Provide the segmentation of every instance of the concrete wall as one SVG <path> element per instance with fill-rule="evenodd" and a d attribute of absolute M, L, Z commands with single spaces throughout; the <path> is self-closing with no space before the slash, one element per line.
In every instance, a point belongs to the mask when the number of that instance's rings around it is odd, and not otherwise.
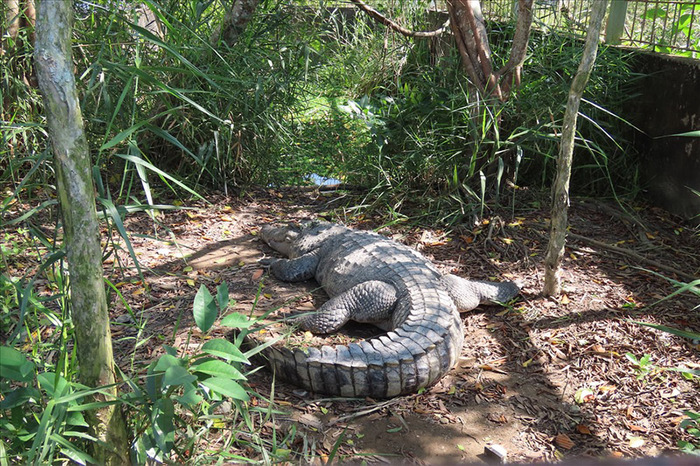
<path fill-rule="evenodd" d="M 700 138 L 680 137 L 660 137 L 667 135 L 700 130 L 700 61 L 651 53 L 640 52 L 636 67 L 646 75 L 640 82 L 640 97 L 631 101 L 629 111 L 623 115 L 647 134 L 636 135 L 634 143 L 642 154 L 640 175 L 644 184 L 648 186 L 648 194 L 651 202 L 685 218 L 700 221 L 700 197 L 690 189 L 700 192 Z"/>

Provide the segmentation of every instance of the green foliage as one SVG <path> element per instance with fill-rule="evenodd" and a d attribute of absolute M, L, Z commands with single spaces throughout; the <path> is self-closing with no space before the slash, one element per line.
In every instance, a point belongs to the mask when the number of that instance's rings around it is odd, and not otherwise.
<path fill-rule="evenodd" d="M 88 67 L 84 72 L 86 91 L 83 105 L 94 140 L 93 147 L 100 147 L 97 159 L 99 168 L 123 169 L 118 195 L 129 194 L 133 185 L 147 187 L 150 173 L 147 166 L 142 170 L 130 160 L 124 163 L 114 157 L 141 159 L 155 167 L 178 167 L 176 177 L 188 179 L 190 187 L 199 183 L 220 188 L 246 186 L 272 165 L 284 142 L 280 116 L 295 99 L 308 58 L 304 44 L 289 41 L 287 36 L 277 37 L 281 21 L 286 20 L 285 13 L 273 6 L 261 12 L 235 46 L 216 49 L 207 43 L 221 11 L 195 2 L 171 2 L 158 3 L 146 2 L 149 10 L 158 16 L 162 34 L 138 26 L 129 12 L 92 11 L 77 28 L 83 42 L 97 45 L 88 49 L 92 56 Z M 163 174 L 155 173 L 161 184 L 170 186 Z"/>
<path fill-rule="evenodd" d="M 589 78 L 579 112 L 571 190 L 576 194 L 619 195 L 636 194 L 639 190 L 636 156 L 628 138 L 637 130 L 622 117 L 625 103 L 636 97 L 635 83 L 641 77 L 631 71 L 634 56 L 632 52 L 610 47 L 600 47 L 594 71 Z M 522 148 L 525 156 L 520 173 L 520 182 L 527 185 L 549 186 L 554 170 L 554 159 L 557 155 L 561 123 L 571 83 L 581 58 L 582 46 L 578 38 L 534 32 L 529 43 L 528 56 L 524 66 L 523 81 L 515 99 L 511 99 L 503 113 L 503 133 L 512 135 L 507 138 Z M 498 56 L 505 56 L 503 48 L 509 46 L 510 28 L 505 28 L 493 40 L 499 49 Z"/>
<path fill-rule="evenodd" d="M 506 182 L 547 187 L 551 182 L 564 109 L 572 79 L 580 60 L 581 46 L 575 38 L 535 34 L 531 41 L 522 86 L 506 104 L 484 103 L 471 90 L 464 78 L 456 50 L 447 44 L 441 53 L 427 41 L 407 42 L 402 46 L 386 49 L 382 62 L 395 73 L 389 79 L 373 80 L 368 76 L 360 77 L 368 84 L 355 86 L 354 93 L 329 110 L 327 114 L 343 113 L 357 123 L 355 127 L 345 126 L 357 135 L 354 140 L 365 149 L 343 154 L 335 164 L 338 171 L 329 175 L 371 188 L 375 198 L 395 212 L 419 197 L 424 211 L 430 210 L 433 220 L 451 223 L 471 213 L 481 213 L 487 199 L 499 201 L 499 194 Z M 638 193 L 636 161 L 626 139 L 635 129 L 615 112 L 621 112 L 626 101 L 634 97 L 633 88 L 636 77 L 630 70 L 631 52 L 604 47 L 587 91 L 580 113 L 572 190 L 576 193 L 615 196 Z M 497 62 L 508 57 L 512 28 L 506 27 L 494 32 L 491 38 Z M 334 75 L 343 76 L 349 72 L 342 57 L 344 50 L 331 51 L 340 55 L 325 66 L 337 70 Z M 365 44 L 368 54 L 372 49 L 372 36 L 368 34 Z"/>
<path fill-rule="evenodd" d="M 644 354 L 640 359 L 631 353 L 627 352 L 629 353 L 625 353 L 626 358 L 633 364 L 634 369 L 637 374 L 637 380 L 642 380 L 658 368 L 652 363 L 650 354 Z"/>
<path fill-rule="evenodd" d="M 700 455 L 700 413 L 689 410 L 683 412 L 687 419 L 685 419 L 679 424 L 679 428 L 687 433 L 692 438 L 689 440 L 678 440 L 677 445 L 681 452 L 696 455 Z M 700 334 L 696 332 L 690 332 L 662 325 L 654 324 L 644 322 L 630 321 L 637 324 L 645 326 L 684 338 L 695 340 L 700 340 Z M 635 364 L 639 379 L 648 374 L 651 370 L 655 368 L 650 361 L 649 355 L 645 355 L 640 361 L 628 352 L 626 357 Z M 700 371 L 682 366 L 679 367 L 666 369 L 678 372 L 684 377 L 689 380 L 699 380 L 700 376 Z"/>
<path fill-rule="evenodd" d="M 246 386 L 248 360 L 263 347 L 242 351 L 241 344 L 246 333 L 255 321 L 239 313 L 229 313 L 220 320 L 220 327 L 239 330 L 239 336 L 233 341 L 221 338 L 206 339 L 195 354 L 180 354 L 177 349 L 164 345 L 164 354 L 149 364 L 143 375 L 120 374 L 126 386 L 118 400 L 128 411 L 129 426 L 135 438 L 132 459 L 139 464 L 150 462 L 177 462 L 207 453 L 198 449 L 200 439 L 207 437 L 212 430 L 225 428 L 248 433 L 242 438 L 232 438 L 229 443 L 240 448 L 251 448 L 270 458 L 287 458 L 290 453 L 289 445 L 295 440 L 295 431 L 273 444 L 262 441 L 254 425 L 263 424 L 274 412 L 270 401 L 267 408 L 257 408 L 249 403 L 252 397 L 261 398 Z M 33 343 L 28 356 L 12 346 L 0 346 L 0 464 L 17 463 L 50 463 L 67 460 L 82 464 L 95 463 L 89 454 L 89 443 L 94 441 L 83 414 L 87 410 L 98 405 L 90 397 L 102 390 L 88 388 L 72 380 L 76 371 L 76 362 L 67 343 L 72 332 L 70 321 L 63 318 L 56 323 L 65 329 L 66 336 L 59 347 Z M 229 306 L 228 286 L 220 284 L 215 297 L 201 287 L 193 306 L 193 314 L 200 331 L 205 333 Z M 2 287 L 5 309 L 16 315 L 23 289 L 3 276 Z M 40 335 L 48 330 L 34 331 L 35 326 L 47 324 L 25 320 L 24 325 L 32 335 Z M 55 347 L 60 355 L 57 359 L 45 357 Z M 252 436 L 256 440 L 248 444 L 246 439 Z M 256 415 L 264 421 L 252 422 Z"/>
<path fill-rule="evenodd" d="M 13 463 L 44 464 L 61 458 L 84 464 L 95 461 L 82 449 L 82 442 L 94 440 L 88 433 L 87 424 L 82 413 L 88 407 L 84 401 L 86 397 L 97 392 L 79 384 L 70 382 L 60 375 L 50 371 L 38 371 L 36 365 L 23 354 L 11 347 L 1 345 L 0 350 L 0 437 L 0 450 L 4 453 L 0 459 L 1 464 L 7 464 L 8 460 Z"/>
<path fill-rule="evenodd" d="M 700 456 L 700 413 L 693 411 L 684 411 L 684 415 L 689 418 L 683 420 L 679 425 L 679 427 L 692 437 L 690 441 L 682 440 L 678 441 L 678 447 L 682 452 Z"/>
<path fill-rule="evenodd" d="M 91 6 L 80 10 L 76 24 L 76 61 L 89 140 L 94 152 L 94 172 L 99 198 L 109 219 L 123 236 L 114 208 L 150 208 L 164 188 L 179 196 L 194 196 L 211 187 L 225 191 L 244 189 L 251 184 L 300 184 L 312 173 L 339 179 L 373 189 L 370 199 L 398 213 L 419 195 L 438 221 L 453 222 L 484 209 L 489 198 L 498 199 L 505 182 L 547 187 L 551 176 L 566 95 L 580 55 L 578 41 L 552 34 L 532 36 L 522 89 L 507 104 L 485 105 L 473 92 L 464 77 L 457 52 L 451 44 L 408 40 L 381 27 L 363 15 L 317 6 L 300 7 L 289 2 L 263 2 L 249 26 L 233 46 L 209 43 L 223 13 L 216 2 L 144 2 L 142 8 L 156 17 L 160 30 L 139 26 L 137 8 Z M 630 127 L 616 113 L 631 94 L 630 52 L 604 48 L 583 106 L 573 189 L 579 193 L 633 194 L 638 191 L 636 163 L 624 138 Z M 46 186 L 46 152 L 18 164 L 8 159 L 4 178 L 15 181 L 14 197 L 30 196 L 31 178 Z M 36 106 L 18 112 L 12 138 L 31 133 L 30 146 L 41 148 L 45 140 Z M 403 5 L 385 4 L 386 11 L 407 26 L 424 30 L 435 27 L 416 2 Z M 492 43 L 497 63 L 508 55 L 513 28 L 493 26 Z M 24 102 L 20 87 L 14 97 Z"/>
<path fill-rule="evenodd" d="M 220 320 L 220 326 L 240 330 L 239 335 L 233 342 L 222 338 L 209 339 L 200 347 L 200 351 L 193 355 L 179 354 L 177 349 L 166 345 L 164 354 L 148 366 L 144 383 L 125 377 L 131 390 L 123 396 L 122 402 L 132 407 L 133 414 L 130 418 L 133 431 L 137 433 L 132 455 L 136 463 L 143 464 L 151 461 L 164 462 L 177 462 L 198 457 L 206 453 L 197 451 L 199 439 L 204 438 L 213 429 L 230 428 L 232 432 L 242 431 L 256 438 L 252 420 L 253 415 L 269 417 L 273 411 L 263 411 L 250 405 L 251 397 L 260 397 L 244 385 L 247 379 L 245 367 L 250 363 L 248 359 L 261 350 L 260 346 L 244 352 L 240 347 L 247 330 L 255 321 L 239 313 L 230 313 Z M 200 331 L 205 333 L 228 307 L 229 301 L 227 285 L 218 285 L 216 298 L 204 287 L 200 287 L 193 305 L 193 314 Z M 271 458 L 286 457 L 290 451 L 278 445 L 269 446 L 261 441 L 252 447 Z M 245 439 L 230 439 L 233 444 L 245 443 Z"/>
<path fill-rule="evenodd" d="M 698 57 L 700 48 L 700 29 L 697 24 L 697 18 L 700 11 L 696 3 L 665 4 L 659 4 L 643 9 L 639 14 L 640 20 L 635 22 L 637 30 L 631 31 L 631 37 L 638 37 L 644 41 L 651 42 L 647 47 L 654 51 L 696 58 Z"/>

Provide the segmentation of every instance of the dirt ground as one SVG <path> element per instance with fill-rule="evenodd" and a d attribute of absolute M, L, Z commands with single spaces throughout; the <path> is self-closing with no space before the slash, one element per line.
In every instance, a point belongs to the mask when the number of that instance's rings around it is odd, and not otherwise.
<path fill-rule="evenodd" d="M 441 382 L 419 394 L 384 400 L 346 400 L 321 397 L 278 381 L 273 385 L 277 408 L 285 412 L 273 421 L 279 433 L 294 428 L 306 435 L 307 458 L 327 459 L 329 455 L 350 462 L 403 462 L 439 464 L 489 461 L 489 450 L 503 449 L 509 461 L 551 461 L 573 457 L 628 457 L 655 456 L 675 450 L 677 441 L 691 439 L 678 427 L 687 409 L 700 410 L 697 379 L 689 381 L 671 369 L 681 366 L 700 370 L 700 343 L 635 324 L 632 319 L 700 332 L 700 298 L 685 293 L 649 306 L 678 289 L 658 274 L 686 282 L 700 275 L 700 242 L 694 230 L 661 210 L 642 206 L 627 214 L 618 206 L 590 200 L 574 200 L 570 213 L 571 232 L 564 263 L 564 294 L 556 299 L 541 297 L 544 251 L 547 241 L 548 209 L 538 199 L 524 200 L 513 209 L 489 213 L 483 221 L 445 230 L 398 224 L 379 231 L 418 249 L 443 270 L 476 279 L 515 279 L 524 285 L 521 298 L 511 307 L 486 306 L 463 315 L 466 338 L 460 362 Z M 248 314 L 277 308 L 275 316 L 291 310 L 309 310 L 324 298 L 313 283 L 284 284 L 264 274 L 257 261 L 274 253 L 257 239 L 258 228 L 267 223 L 327 216 L 329 212 L 357 229 L 381 227 L 380 220 L 348 215 L 338 205 L 339 193 L 268 190 L 240 199 L 217 198 L 195 209 L 159 214 L 160 227 L 145 215 L 132 216 L 126 224 L 149 287 L 133 277 L 113 277 L 128 303 L 147 321 L 146 335 L 158 336 L 136 348 L 138 362 L 145 364 L 161 354 L 163 342 L 184 351 L 195 351 L 203 336 L 193 329 L 190 306 L 201 282 L 213 290 L 218 283 L 226 282 L 236 303 L 230 310 Z M 119 364 L 128 372 L 133 356 L 135 331 L 122 305 L 115 297 L 113 308 L 115 350 Z M 251 376 L 250 385 L 261 395 L 259 403 L 271 395 L 272 375 L 264 369 Z M 648 363 L 634 364 L 626 355 L 651 356 Z M 111 261 L 130 263 L 126 250 Z M 226 335 L 226 329 L 217 329 L 213 335 Z"/>

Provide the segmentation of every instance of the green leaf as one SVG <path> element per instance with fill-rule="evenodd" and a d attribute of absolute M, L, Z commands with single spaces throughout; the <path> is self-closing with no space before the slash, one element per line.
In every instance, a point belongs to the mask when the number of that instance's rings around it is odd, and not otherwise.
<path fill-rule="evenodd" d="M 136 131 L 148 123 L 147 120 L 138 123 L 123 131 L 118 134 L 113 138 L 109 141 L 103 144 L 99 149 L 101 151 L 108 149 L 120 143 L 126 139 L 130 136 Z"/>
<path fill-rule="evenodd" d="M 680 133 L 676 133 L 667 135 L 658 136 L 653 139 L 656 139 L 670 137 L 700 137 L 700 130 L 696 130 L 698 131 L 693 131 Z"/>
<path fill-rule="evenodd" d="M 630 320 L 630 322 L 640 325 L 649 327 L 668 333 L 693 340 L 696 339 L 700 339 L 700 333 L 686 331 L 658 324 L 655 324 L 639 321 Z"/>
<path fill-rule="evenodd" d="M 205 333 L 212 327 L 218 315 L 218 311 L 213 297 L 207 288 L 202 283 L 195 297 L 193 307 L 193 313 L 194 319 L 197 325 L 202 332 Z"/>
<path fill-rule="evenodd" d="M 84 417 L 82 413 L 77 411 L 72 411 L 68 413 L 66 420 L 66 424 L 73 426 L 88 427 L 89 426 Z"/>
<path fill-rule="evenodd" d="M 143 282 L 144 280 L 139 261 L 131 243 L 129 236 L 125 228 L 120 214 L 118 210 L 111 200 L 98 197 L 97 201 L 103 205 L 105 212 L 109 214 L 117 230 L 124 241 L 137 269 L 139 275 Z"/>
<path fill-rule="evenodd" d="M 239 384 L 231 379 L 220 377 L 212 377 L 201 382 L 203 385 L 220 394 L 237 400 L 248 401 L 249 397 L 244 388 Z"/>
<path fill-rule="evenodd" d="M 218 305 L 221 312 L 225 311 L 229 304 L 229 289 L 227 283 L 221 283 L 217 288 L 217 297 L 216 295 Z"/>
<path fill-rule="evenodd" d="M 245 357 L 238 347 L 229 341 L 224 339 L 214 339 L 205 343 L 202 347 L 202 351 L 211 355 L 220 357 L 230 361 L 242 362 L 248 364 L 249 364 L 249 360 Z"/>
<path fill-rule="evenodd" d="M 181 366 L 182 363 L 180 359 L 176 357 L 169 354 L 163 354 L 158 360 L 153 368 L 153 372 L 166 372 L 169 368 Z"/>
<path fill-rule="evenodd" d="M 135 156 L 127 154 L 116 154 L 116 156 L 133 163 L 137 165 L 141 165 L 175 184 L 210 205 L 210 202 L 202 197 L 202 196 L 171 175 L 159 169 L 145 160 Z"/>
<path fill-rule="evenodd" d="M 49 437 L 52 441 L 62 446 L 61 453 L 66 456 L 74 462 L 80 464 L 96 464 L 96 460 L 86 453 L 78 449 L 70 442 L 60 435 L 52 432 Z"/>
<path fill-rule="evenodd" d="M 34 366 L 33 362 L 29 361 L 24 355 L 12 347 L 4 346 L 0 346 L 0 378 L 4 378 L 15 381 L 21 382 L 25 382 L 29 381 L 33 378 Z"/>
<path fill-rule="evenodd" d="M 58 204 L 58 200 L 52 199 L 43 202 L 43 203 L 29 210 L 19 217 L 11 220 L 4 223 L 6 225 L 12 225 L 20 223 L 24 221 L 35 214 L 39 211 L 47 207 Z"/>
<path fill-rule="evenodd" d="M 52 398 L 57 399 L 68 393 L 69 384 L 66 379 L 59 375 L 58 378 L 54 372 L 45 372 L 37 375 L 37 379 L 40 387 L 48 393 Z"/>
<path fill-rule="evenodd" d="M 213 376 L 235 379 L 236 380 L 245 380 L 246 378 L 239 370 L 229 364 L 219 360 L 208 360 L 192 367 L 193 371 L 199 372 Z"/>
<path fill-rule="evenodd" d="M 178 366 L 170 366 L 165 372 L 164 378 L 162 382 L 164 386 L 182 385 L 196 381 L 196 377 L 188 372 L 184 367 Z"/>
<path fill-rule="evenodd" d="M 41 393 L 33 387 L 21 387 L 7 393 L 3 393 L 4 398 L 0 402 L 0 409 L 3 410 L 10 409 L 24 404 L 32 400 L 37 403 L 41 398 Z"/>
<path fill-rule="evenodd" d="M 662 18 L 666 17 L 667 13 L 665 9 L 657 7 L 658 8 L 649 8 L 644 15 L 645 19 L 651 19 Z"/>
<path fill-rule="evenodd" d="M 255 321 L 250 319 L 246 316 L 239 313 L 233 313 L 224 317 L 221 322 L 222 326 L 242 329 L 250 327 Z"/>
<path fill-rule="evenodd" d="M 170 451 L 174 442 L 175 433 L 174 416 L 174 406 L 171 399 L 164 397 L 157 400 L 154 406 L 153 414 L 155 417 L 152 427 L 155 440 L 159 448 L 165 453 Z"/>
<path fill-rule="evenodd" d="M 178 402 L 186 406 L 191 407 L 195 406 L 201 402 L 203 398 L 198 392 L 197 388 L 192 384 L 184 384 L 184 394 L 176 398 Z"/>
<path fill-rule="evenodd" d="M 631 353 L 627 352 L 629 353 L 625 353 L 625 357 L 631 362 L 636 365 L 639 365 L 640 363 L 640 362 L 636 356 Z"/>

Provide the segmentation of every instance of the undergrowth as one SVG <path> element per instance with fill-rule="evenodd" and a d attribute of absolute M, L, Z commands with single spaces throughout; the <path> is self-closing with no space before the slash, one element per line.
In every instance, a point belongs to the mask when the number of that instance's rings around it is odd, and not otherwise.
<path fill-rule="evenodd" d="M 116 248 L 127 248 L 138 267 L 123 220 L 131 211 L 148 210 L 156 223 L 158 210 L 179 205 L 209 192 L 241 193 L 253 185 L 308 184 L 308 175 L 330 176 L 359 186 L 369 193 L 354 209 L 380 208 L 396 221 L 405 218 L 407 204 L 422 211 L 426 222 L 456 223 L 471 215 L 481 215 L 489 202 L 497 202 L 505 184 L 549 186 L 563 108 L 581 49 L 575 40 L 550 34 L 533 36 L 523 84 L 516 97 L 501 105 L 485 105 L 473 91 L 462 72 L 454 46 L 426 41 L 414 42 L 386 31 L 362 16 L 354 17 L 335 9 L 297 8 L 287 2 L 265 1 L 238 41 L 230 47 L 208 41 L 223 12 L 212 2 L 163 0 L 139 2 L 156 17 L 161 30 L 140 26 L 130 3 L 110 2 L 110 7 L 84 2 L 76 10 L 74 59 L 100 210 L 105 224 L 125 241 L 105 244 L 105 257 Z M 93 392 L 78 383 L 60 221 L 44 118 L 32 68 L 30 34 L 24 29 L 16 39 L 6 41 L 0 59 L 2 102 L 2 143 L 0 147 L 0 214 L 6 231 L 0 243 L 3 269 L 24 270 L 24 276 L 0 275 L 2 362 L 0 378 L 0 457 L 19 462 L 91 461 L 82 445 L 90 440 L 82 414 L 85 396 Z M 219 374 L 200 370 L 213 354 L 205 350 L 192 358 L 164 345 L 165 355 L 140 372 L 122 374 L 130 389 L 121 401 L 131 414 L 135 460 L 178 461 L 208 458 L 209 453 L 196 450 L 197 441 L 225 424 L 229 430 L 223 446 L 235 444 L 266 462 L 287 460 L 295 433 L 271 442 L 252 427 L 268 421 L 275 407 L 269 399 L 264 409 L 244 403 L 251 392 L 228 383 L 206 386 L 207 376 L 226 377 L 245 388 L 244 378 L 217 363 Z M 629 128 L 621 116 L 623 101 L 631 97 L 630 53 L 603 48 L 582 109 L 573 187 L 576 192 L 617 195 L 637 192 L 636 161 L 623 137 Z M 417 30 L 432 26 L 421 14 L 400 8 L 393 12 Z M 506 27 L 492 37 L 496 55 L 503 58 L 512 32 Z M 225 397 L 234 399 L 222 415 Z"/>

